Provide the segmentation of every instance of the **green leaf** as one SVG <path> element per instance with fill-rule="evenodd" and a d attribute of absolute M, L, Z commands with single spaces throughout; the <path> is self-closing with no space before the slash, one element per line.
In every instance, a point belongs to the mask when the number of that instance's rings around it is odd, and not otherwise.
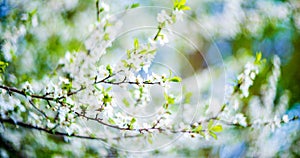
<path fill-rule="evenodd" d="M 217 139 L 217 135 L 215 133 L 211 132 L 209 132 L 210 137 L 211 135 L 216 141 Z"/>
<path fill-rule="evenodd" d="M 96 134 L 92 133 L 89 135 L 91 138 L 96 138 Z"/>
<path fill-rule="evenodd" d="M 153 144 L 152 135 L 151 138 L 149 134 L 149 138 L 148 136 L 147 140 L 149 144 Z"/>
<path fill-rule="evenodd" d="M 1 61 L 0 62 L 0 73 L 3 73 L 8 65 L 8 63 Z"/>
<path fill-rule="evenodd" d="M 37 12 L 37 8 L 35 8 L 35 9 L 30 12 L 29 11 L 30 16 L 32 16 L 36 14 Z"/>
<path fill-rule="evenodd" d="M 183 0 L 179 1 L 178 5 L 185 5 L 186 1 L 187 0 Z"/>
<path fill-rule="evenodd" d="M 108 33 L 105 33 L 103 37 L 103 38 L 105 41 L 109 41 L 110 39 L 110 37 Z"/>
<path fill-rule="evenodd" d="M 197 127 L 193 129 L 193 132 L 198 133 L 200 133 L 202 129 L 202 126 L 201 125 L 197 126 Z"/>
<path fill-rule="evenodd" d="M 190 103 L 190 100 L 192 96 L 192 93 L 190 92 L 186 93 L 185 96 L 184 103 Z"/>
<path fill-rule="evenodd" d="M 129 108 L 130 104 L 126 98 L 123 98 L 122 101 L 127 108 L 128 106 Z"/>
<path fill-rule="evenodd" d="M 139 54 L 146 54 L 148 52 L 146 51 L 148 50 L 144 49 L 140 51 Z"/>
<path fill-rule="evenodd" d="M 109 103 L 112 101 L 112 97 L 107 94 L 104 94 L 104 96 L 103 100 L 104 104 Z"/>
<path fill-rule="evenodd" d="M 255 64 L 259 64 L 261 60 L 262 56 L 262 54 L 263 53 L 260 52 L 256 53 L 256 55 Z"/>
<path fill-rule="evenodd" d="M 108 87 L 105 91 L 105 92 L 109 92 L 112 88 L 113 87 Z"/>
<path fill-rule="evenodd" d="M 106 68 L 107 72 L 108 70 L 110 77 L 113 73 L 112 69 L 110 65 L 107 65 Z"/>
<path fill-rule="evenodd" d="M 190 10 L 192 9 L 188 6 L 182 6 L 181 5 L 180 10 L 184 10 L 182 11 L 186 10 Z"/>
<path fill-rule="evenodd" d="M 130 122 L 131 125 L 135 123 L 136 121 L 137 120 L 133 117 Z"/>
<path fill-rule="evenodd" d="M 111 118 L 109 118 L 108 121 L 110 124 L 116 124 L 114 120 Z"/>
<path fill-rule="evenodd" d="M 97 91 L 101 91 L 101 90 L 95 83 L 94 87 Z"/>
<path fill-rule="evenodd" d="M 174 77 L 169 79 L 169 81 L 174 82 L 181 82 L 182 79 L 180 77 L 176 76 L 174 76 Z"/>
<path fill-rule="evenodd" d="M 208 124 L 207 128 L 210 130 L 211 130 L 213 124 L 213 120 L 211 119 Z"/>
<path fill-rule="evenodd" d="M 133 125 L 136 121 L 136 119 L 134 118 L 132 118 L 129 124 L 127 124 L 129 128 L 129 129 L 133 129 Z"/>
<path fill-rule="evenodd" d="M 101 7 L 99 10 L 99 13 L 103 12 L 104 10 L 105 9 Z"/>
<path fill-rule="evenodd" d="M 147 52 L 150 54 L 154 54 L 156 51 L 156 49 L 154 49 Z"/>
<path fill-rule="evenodd" d="M 80 104 L 80 109 L 84 111 L 86 111 L 88 107 L 87 105 L 82 104 L 81 106 Z"/>
<path fill-rule="evenodd" d="M 168 103 L 164 104 L 163 103 L 163 108 L 166 109 L 168 109 Z"/>
<path fill-rule="evenodd" d="M 199 134 L 204 137 L 205 137 L 205 133 L 201 131 L 200 130 Z"/>
<path fill-rule="evenodd" d="M 175 98 L 174 98 L 170 96 L 166 93 L 164 93 L 164 96 L 167 103 L 165 104 L 174 104 L 175 102 Z"/>
<path fill-rule="evenodd" d="M 131 8 L 135 8 L 139 7 L 140 4 L 139 3 L 135 3 L 131 5 Z"/>
<path fill-rule="evenodd" d="M 134 48 L 137 49 L 139 48 L 139 43 L 138 39 L 134 39 Z"/>
<path fill-rule="evenodd" d="M 211 131 L 216 132 L 221 132 L 223 129 L 221 125 L 215 125 L 217 126 L 213 126 L 211 129 Z"/>

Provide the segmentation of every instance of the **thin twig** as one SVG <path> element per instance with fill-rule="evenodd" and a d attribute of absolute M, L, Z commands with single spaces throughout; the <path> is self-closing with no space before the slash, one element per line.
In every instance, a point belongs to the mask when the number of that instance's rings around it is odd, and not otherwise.
<path fill-rule="evenodd" d="M 97 20 L 99 23 L 100 21 L 100 13 L 99 4 L 99 0 L 96 0 L 96 7 L 97 11 L 96 12 L 97 16 L 96 14 Z"/>

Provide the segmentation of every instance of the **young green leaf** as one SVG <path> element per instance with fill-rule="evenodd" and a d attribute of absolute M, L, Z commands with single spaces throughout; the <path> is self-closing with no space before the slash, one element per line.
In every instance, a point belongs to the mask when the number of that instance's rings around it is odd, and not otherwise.
<path fill-rule="evenodd" d="M 262 54 L 263 53 L 260 52 L 256 53 L 256 55 L 255 64 L 259 64 L 261 60 L 262 56 Z"/>
<path fill-rule="evenodd" d="M 190 103 L 191 97 L 192 97 L 192 93 L 190 92 L 186 93 L 185 96 L 184 103 Z"/>
<path fill-rule="evenodd" d="M 110 77 L 113 73 L 113 71 L 110 65 L 107 65 L 106 68 L 107 72 L 108 70 Z"/>
<path fill-rule="evenodd" d="M 202 129 L 202 126 L 201 125 L 197 126 L 197 127 L 193 129 L 193 132 L 198 133 L 200 133 Z"/>
<path fill-rule="evenodd" d="M 108 121 L 110 124 L 116 124 L 114 120 L 111 118 L 109 118 Z"/>
<path fill-rule="evenodd" d="M 176 76 L 174 76 L 174 77 L 169 79 L 169 81 L 174 82 L 181 82 L 182 79 L 180 77 Z"/>
<path fill-rule="evenodd" d="M 181 6 L 180 9 L 181 10 L 185 11 L 183 10 L 188 10 L 192 9 L 188 6 Z"/>
<path fill-rule="evenodd" d="M 140 4 L 139 3 L 135 3 L 131 5 L 131 8 L 135 8 L 139 7 Z"/>
<path fill-rule="evenodd" d="M 175 102 L 175 98 L 170 96 L 169 95 L 165 93 L 164 96 L 167 103 L 165 104 L 174 104 Z"/>
<path fill-rule="evenodd" d="M 3 73 L 8 65 L 8 63 L 1 61 L 0 62 L 0 73 Z"/>
<path fill-rule="evenodd" d="M 208 124 L 207 128 L 208 128 L 210 131 L 213 125 L 213 120 L 211 119 Z"/>
<path fill-rule="evenodd" d="M 139 47 L 139 43 L 138 39 L 134 39 L 134 49 L 138 49 Z"/>
<path fill-rule="evenodd" d="M 96 138 L 96 134 L 92 133 L 89 135 L 91 138 Z"/>
<path fill-rule="evenodd" d="M 135 123 L 136 121 L 135 117 L 134 119 L 133 117 L 130 122 L 131 125 Z"/>
<path fill-rule="evenodd" d="M 217 135 L 215 133 L 211 132 L 209 132 L 210 137 L 211 135 L 216 141 L 217 139 Z"/>
<path fill-rule="evenodd" d="M 105 33 L 103 37 L 103 38 L 105 41 L 109 41 L 110 39 L 110 37 L 108 33 Z"/>
<path fill-rule="evenodd" d="M 178 4 L 181 5 L 185 5 L 186 1 L 187 0 L 181 0 L 181 2 L 180 0 Z"/>
<path fill-rule="evenodd" d="M 215 125 L 217 126 L 213 126 L 211 129 L 211 131 L 216 132 L 221 132 L 223 129 L 221 125 Z"/>
<path fill-rule="evenodd" d="M 147 140 L 149 144 L 153 144 L 153 142 L 152 137 L 148 137 Z"/>
<path fill-rule="evenodd" d="M 126 98 L 123 98 L 122 101 L 127 108 L 128 106 L 129 108 L 130 104 Z"/>
<path fill-rule="evenodd" d="M 133 125 L 136 121 L 136 119 L 134 118 L 132 118 L 129 124 L 127 124 L 129 128 L 129 129 L 133 129 Z"/>

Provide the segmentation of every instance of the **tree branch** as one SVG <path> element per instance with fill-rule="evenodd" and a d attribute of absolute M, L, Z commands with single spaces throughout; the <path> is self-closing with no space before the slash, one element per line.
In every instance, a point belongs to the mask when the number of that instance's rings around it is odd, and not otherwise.
<path fill-rule="evenodd" d="M 2 123 L 6 123 L 19 126 L 26 128 L 31 129 L 37 130 L 45 132 L 49 134 L 60 136 L 64 136 L 80 138 L 89 139 L 93 139 L 105 141 L 105 139 L 104 138 L 94 137 L 80 135 L 72 134 L 70 135 L 66 133 L 60 132 L 53 132 L 52 130 L 37 126 L 36 126 L 22 122 L 18 121 L 15 121 L 11 119 L 6 119 L 0 118 L 0 122 Z"/>

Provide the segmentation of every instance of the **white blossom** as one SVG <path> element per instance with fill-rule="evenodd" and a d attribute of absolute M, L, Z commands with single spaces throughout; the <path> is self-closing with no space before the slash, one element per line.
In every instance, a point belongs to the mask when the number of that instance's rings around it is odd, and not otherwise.
<path fill-rule="evenodd" d="M 234 124 L 238 124 L 245 127 L 247 126 L 246 117 L 242 114 L 240 113 L 236 115 L 234 120 L 233 121 Z"/>
<path fill-rule="evenodd" d="M 158 40 L 160 45 L 163 46 L 169 42 L 168 38 L 167 38 L 166 34 L 160 34 L 160 36 L 158 36 Z"/>
<path fill-rule="evenodd" d="M 282 120 L 286 123 L 290 122 L 289 121 L 288 115 L 284 115 L 282 118 Z"/>
<path fill-rule="evenodd" d="M 179 10 L 176 8 L 173 12 L 174 16 L 175 14 L 176 20 L 183 21 L 183 13 L 185 13 L 181 10 Z"/>
<path fill-rule="evenodd" d="M 104 9 L 104 11 L 108 12 L 110 9 L 109 5 L 103 2 L 101 2 L 100 5 L 100 7 Z"/>
<path fill-rule="evenodd" d="M 252 87 L 253 83 L 253 82 L 255 78 L 259 71 L 258 67 L 252 63 L 248 62 L 245 67 L 245 68 L 244 72 L 239 75 L 238 78 L 239 82 L 241 82 L 240 89 L 242 93 L 243 98 L 244 97 L 248 97 L 249 95 L 249 89 L 251 85 Z"/>
<path fill-rule="evenodd" d="M 169 16 L 165 10 L 162 10 L 157 16 L 157 21 L 160 23 L 166 23 L 164 22 L 171 23 L 172 22 L 172 18 Z"/>

